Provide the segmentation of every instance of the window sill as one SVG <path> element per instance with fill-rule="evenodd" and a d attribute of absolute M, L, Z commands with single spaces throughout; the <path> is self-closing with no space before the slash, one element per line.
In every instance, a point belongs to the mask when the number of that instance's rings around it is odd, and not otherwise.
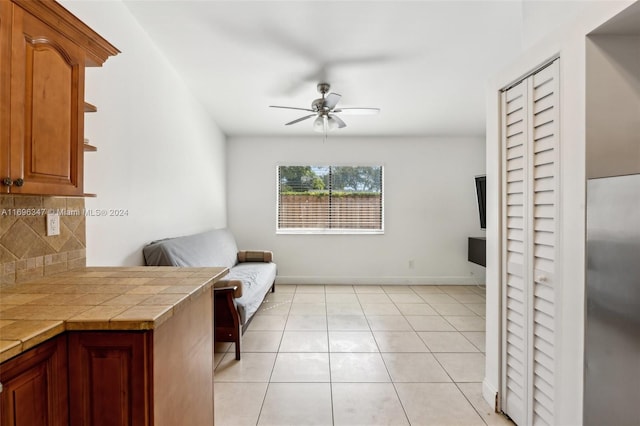
<path fill-rule="evenodd" d="M 320 229 L 307 228 L 303 229 L 280 229 L 276 230 L 276 235 L 383 235 L 385 230 L 380 230 L 368 229 L 364 230 L 358 229 Z"/>

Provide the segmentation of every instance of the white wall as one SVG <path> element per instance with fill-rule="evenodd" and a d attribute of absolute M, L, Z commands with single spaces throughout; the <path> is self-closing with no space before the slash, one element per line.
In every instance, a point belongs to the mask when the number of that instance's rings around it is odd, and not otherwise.
<path fill-rule="evenodd" d="M 321 136 L 305 138 L 279 138 L 231 137 L 228 142 L 228 222 L 242 248 L 273 249 L 278 265 L 278 282 L 299 283 L 470 284 L 476 281 L 484 282 L 484 269 L 467 262 L 467 236 L 483 236 L 480 231 L 473 176 L 484 173 L 484 142 L 482 137 L 458 138 L 343 138 L 333 132 L 324 143 Z M 340 165 L 361 164 L 384 164 L 385 235 L 276 235 L 276 167 L 280 164 Z M 409 269 L 409 260 L 414 260 L 414 269 Z"/>
<path fill-rule="evenodd" d="M 498 95 L 500 90 L 555 56 L 560 56 L 560 186 L 559 250 L 556 276 L 560 276 L 556 296 L 556 344 L 555 425 L 582 425 L 584 330 L 585 246 L 585 133 L 586 123 L 585 66 L 586 34 L 633 2 L 622 2 L 599 2 L 586 12 L 574 24 L 546 37 L 492 79 L 488 85 L 486 153 L 488 196 L 487 252 L 486 363 L 483 392 L 486 400 L 493 405 L 496 392 L 500 390 L 500 308 L 501 304 L 500 209 L 500 130 Z"/>
<path fill-rule="evenodd" d="M 533 46 L 545 36 L 552 32 L 556 31 L 560 28 L 565 27 L 577 18 L 581 11 L 590 2 L 571 0 L 573 1 L 566 1 L 556 0 L 552 1 L 544 0 L 522 0 L 522 42 L 523 48 L 528 48 Z"/>
<path fill-rule="evenodd" d="M 125 217 L 87 217 L 87 265 L 137 265 L 143 263 L 141 248 L 154 239 L 191 233 L 210 228 L 226 226 L 225 159 L 225 137 L 189 91 L 182 80 L 120 1 L 85 2 L 64 0 L 62 4 L 118 48 L 123 53 L 109 59 L 102 68 L 88 68 L 86 72 L 86 100 L 98 107 L 98 112 L 86 115 L 85 134 L 99 151 L 85 154 L 85 191 L 99 195 L 86 200 L 86 209 L 126 209 Z"/>

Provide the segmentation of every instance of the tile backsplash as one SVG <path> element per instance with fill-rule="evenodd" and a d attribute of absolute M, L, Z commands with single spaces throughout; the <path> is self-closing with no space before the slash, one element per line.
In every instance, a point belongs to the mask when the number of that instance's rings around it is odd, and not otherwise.
<path fill-rule="evenodd" d="M 32 280 L 44 276 L 86 266 L 86 258 L 85 203 L 84 198 L 12 195 L 2 194 L 0 198 L 0 283 L 14 283 Z M 46 214 L 49 210 L 58 213 L 60 217 L 60 236 L 46 236 Z"/>

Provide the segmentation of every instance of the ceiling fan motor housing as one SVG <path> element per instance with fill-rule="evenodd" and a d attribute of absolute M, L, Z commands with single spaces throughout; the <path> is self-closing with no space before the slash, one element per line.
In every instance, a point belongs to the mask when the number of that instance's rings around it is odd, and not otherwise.
<path fill-rule="evenodd" d="M 318 98 L 313 101 L 311 107 L 315 112 L 318 112 L 323 110 L 325 106 L 325 99 L 323 98 Z"/>
<path fill-rule="evenodd" d="M 323 95 L 324 95 L 329 92 L 330 88 L 330 84 L 328 83 L 319 83 L 317 86 L 317 91 Z"/>

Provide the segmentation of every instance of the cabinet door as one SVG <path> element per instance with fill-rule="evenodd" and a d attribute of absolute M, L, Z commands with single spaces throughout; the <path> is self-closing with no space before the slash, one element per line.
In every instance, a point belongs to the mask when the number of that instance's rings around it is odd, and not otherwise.
<path fill-rule="evenodd" d="M 113 426 L 138 425 L 152 425 L 151 387 L 152 367 L 151 348 L 152 336 L 151 332 L 69 332 L 69 376 L 71 425 Z"/>
<path fill-rule="evenodd" d="M 81 195 L 83 191 L 83 109 L 84 87 L 84 53 L 77 45 L 19 7 L 13 6 L 11 74 L 11 178 L 14 182 L 10 192 L 17 193 L 63 195 Z M 16 183 L 17 178 L 24 180 L 22 186 Z"/>
<path fill-rule="evenodd" d="M 52 426 L 58 426 L 68 425 L 68 402 L 66 342 L 66 336 L 60 336 L 38 346 L 2 364 L 0 371 L 0 380 L 4 388 L 0 396 L 0 421 L 2 426 L 31 426 L 35 425 Z"/>
<path fill-rule="evenodd" d="M 0 3 L 0 180 L 10 176 L 10 163 L 9 156 L 10 148 L 9 144 L 10 138 L 10 83 L 11 79 L 10 75 L 11 71 L 9 64 L 11 59 L 11 13 L 12 7 L 10 2 L 2 1 Z M 0 185 L 0 192 L 5 193 L 9 191 L 9 186 Z"/>

